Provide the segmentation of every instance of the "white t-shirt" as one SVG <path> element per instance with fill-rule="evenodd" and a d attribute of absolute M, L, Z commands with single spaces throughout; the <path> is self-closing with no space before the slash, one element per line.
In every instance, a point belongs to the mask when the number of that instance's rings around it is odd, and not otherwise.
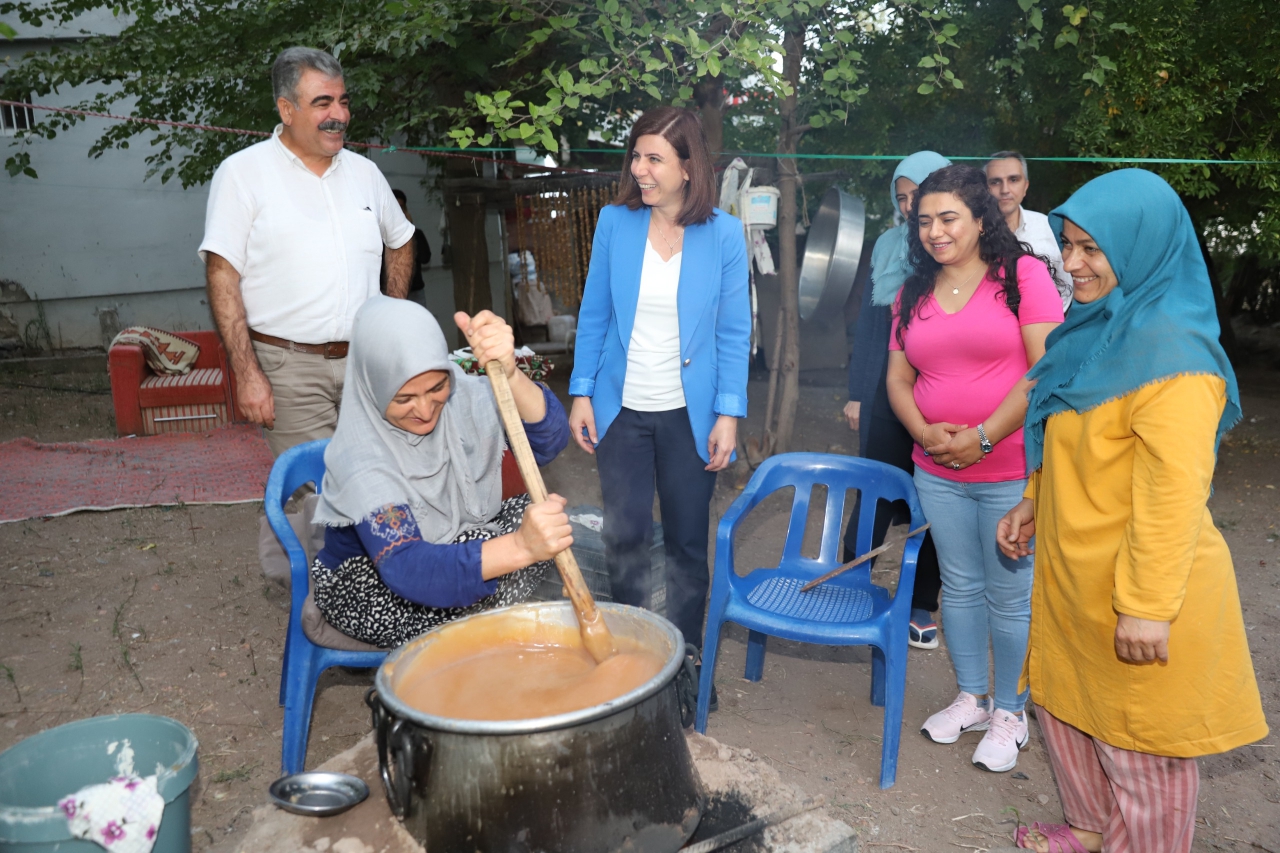
<path fill-rule="evenodd" d="M 1020 226 L 1014 233 L 1018 240 L 1029 245 L 1036 254 L 1046 256 L 1051 263 L 1050 272 L 1063 302 L 1064 311 L 1069 308 L 1073 298 L 1073 285 L 1071 275 L 1064 271 L 1059 242 L 1055 237 L 1047 216 L 1041 213 L 1020 208 Z"/>
<path fill-rule="evenodd" d="M 677 297 L 682 256 L 680 251 L 664 262 L 651 243 L 646 242 L 635 320 L 628 350 L 627 368 L 623 391 L 622 406 L 633 410 L 658 412 L 681 408 L 686 405 L 681 378 L 680 340 Z"/>
<path fill-rule="evenodd" d="M 209 251 L 220 255 L 236 269 L 250 329 L 300 343 L 315 344 L 349 340 L 354 315 L 363 302 L 378 292 L 383 245 L 398 249 L 412 238 L 415 229 L 402 212 L 384 176 L 368 158 L 344 149 L 337 154 L 323 176 L 316 175 L 280 141 L 281 124 L 271 138 L 228 157 L 214 173 L 208 200 L 204 238 L 198 252 L 204 262 Z"/>

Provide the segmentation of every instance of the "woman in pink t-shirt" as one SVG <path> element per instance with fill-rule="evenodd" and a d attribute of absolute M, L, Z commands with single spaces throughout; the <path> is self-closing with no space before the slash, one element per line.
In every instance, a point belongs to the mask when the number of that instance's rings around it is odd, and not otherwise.
<path fill-rule="evenodd" d="M 1046 335 L 1064 319 L 1061 301 L 1046 264 L 1013 236 L 988 191 L 982 171 L 958 164 L 933 172 L 920 186 L 909 231 L 910 256 L 914 270 L 899 294 L 890 344 L 887 389 L 894 412 L 915 439 L 915 482 L 923 511 L 931 523 L 941 571 L 943 624 L 960 691 L 954 703 L 926 720 L 921 733 L 938 743 L 954 743 L 963 732 L 987 730 L 971 761 L 995 773 L 1012 770 L 1029 734 L 1023 711 L 1028 695 L 1018 689 L 1029 631 L 1032 558 L 1009 559 L 996 550 L 995 529 L 1000 518 L 1021 500 L 1026 478 L 1022 430 L 1027 404 L 1025 372 L 1044 354 Z M 994 659 L 994 695 L 988 695 L 988 647 Z"/>

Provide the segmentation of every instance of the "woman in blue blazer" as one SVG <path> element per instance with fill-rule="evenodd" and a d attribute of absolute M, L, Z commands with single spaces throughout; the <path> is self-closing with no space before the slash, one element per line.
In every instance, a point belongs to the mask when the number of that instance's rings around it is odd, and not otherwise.
<path fill-rule="evenodd" d="M 691 111 L 663 106 L 644 113 L 631 130 L 617 199 L 599 217 L 579 318 L 575 362 L 569 392 L 575 398 L 570 415 L 570 430 L 582 449 L 597 456 L 604 507 L 603 541 L 615 601 L 648 608 L 653 496 L 656 482 L 666 549 L 666 613 L 688 642 L 700 647 L 709 581 L 708 552 L 709 508 L 717 473 L 731 462 L 736 444 L 737 418 L 745 417 L 751 324 L 746 251 L 741 221 L 713 207 L 716 193 L 712 158 L 698 118 Z"/>

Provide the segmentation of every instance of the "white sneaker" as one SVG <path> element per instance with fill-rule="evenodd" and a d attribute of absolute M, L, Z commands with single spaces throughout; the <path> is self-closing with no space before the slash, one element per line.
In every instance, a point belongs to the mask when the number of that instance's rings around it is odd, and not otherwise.
<path fill-rule="evenodd" d="M 964 732 L 987 730 L 991 717 L 988 708 L 978 705 L 978 697 L 962 691 L 950 706 L 928 718 L 921 729 L 922 734 L 937 743 L 948 744 L 955 743 Z"/>
<path fill-rule="evenodd" d="M 1005 772 L 1013 769 L 1016 765 L 1019 751 L 1026 746 L 1029 738 L 1028 726 L 1024 715 L 1017 715 L 1001 709 L 996 709 L 991 717 L 989 727 L 972 757 L 972 762 L 977 766 L 992 772 Z"/>

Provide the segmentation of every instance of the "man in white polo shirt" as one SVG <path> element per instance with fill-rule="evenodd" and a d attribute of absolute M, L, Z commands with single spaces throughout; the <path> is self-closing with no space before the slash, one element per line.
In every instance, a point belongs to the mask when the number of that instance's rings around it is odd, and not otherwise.
<path fill-rule="evenodd" d="M 241 411 L 249 420 L 266 426 L 269 446 L 276 456 L 293 445 L 333 435 L 341 399 L 347 347 L 354 315 L 363 302 L 379 292 L 380 269 L 385 255 L 388 296 L 405 297 L 413 267 L 413 225 L 405 218 L 384 176 L 368 158 L 344 149 L 344 134 L 351 115 L 341 67 L 329 53 L 295 46 L 280 53 L 270 73 L 281 122 L 272 137 L 226 158 L 214 175 L 208 200 L 205 235 L 198 252 L 205 263 L 210 308 L 229 355 Z"/>
<path fill-rule="evenodd" d="M 988 187 L 1008 225 L 1019 241 L 1028 244 L 1036 254 L 1046 257 L 1050 263 L 1050 270 L 1063 301 L 1064 310 L 1070 307 L 1073 291 L 1071 275 L 1064 270 L 1059 244 L 1053 233 L 1047 216 L 1038 212 L 1025 210 L 1021 205 L 1029 187 L 1025 157 L 1016 151 L 999 151 L 984 165 Z"/>

